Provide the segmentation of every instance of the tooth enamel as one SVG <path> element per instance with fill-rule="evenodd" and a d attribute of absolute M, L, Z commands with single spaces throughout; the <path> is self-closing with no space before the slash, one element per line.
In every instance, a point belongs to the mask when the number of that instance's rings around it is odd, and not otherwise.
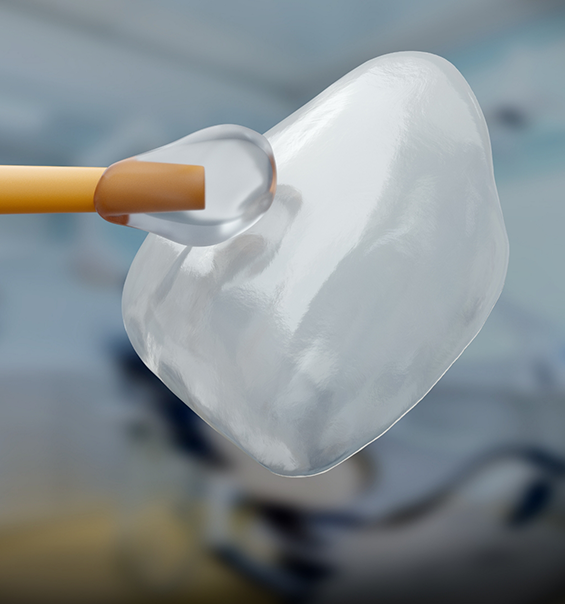
<path fill-rule="evenodd" d="M 139 355 L 166 385 L 214 427 L 273 472 L 289 476 L 312 475 L 331 468 L 377 438 L 424 397 L 480 330 L 502 290 L 508 258 L 508 243 L 493 176 L 490 146 L 486 124 L 473 94 L 460 73 L 448 62 L 430 54 L 407 52 L 383 56 L 358 67 L 267 133 L 277 161 L 279 187 L 270 210 L 248 231 L 222 244 L 190 249 L 149 234 L 133 263 L 124 288 L 123 311 L 127 332 Z"/>

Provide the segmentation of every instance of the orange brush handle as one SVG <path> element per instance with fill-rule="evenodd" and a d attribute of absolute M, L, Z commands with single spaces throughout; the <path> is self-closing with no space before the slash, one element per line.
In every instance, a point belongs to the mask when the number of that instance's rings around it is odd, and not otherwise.
<path fill-rule="evenodd" d="M 147 212 L 167 212 L 205 209 L 205 172 L 202 166 L 162 163 L 144 162 L 133 159 L 119 161 L 108 168 L 80 167 L 0 166 L 0 214 L 90 212 L 97 212 L 108 221 L 115 222 L 117 216 L 121 225 L 129 214 Z"/>
<path fill-rule="evenodd" d="M 94 192 L 99 181 L 106 168 L 90 167 L 48 167 L 26 166 L 0 166 L 0 214 L 46 213 L 95 212 Z"/>

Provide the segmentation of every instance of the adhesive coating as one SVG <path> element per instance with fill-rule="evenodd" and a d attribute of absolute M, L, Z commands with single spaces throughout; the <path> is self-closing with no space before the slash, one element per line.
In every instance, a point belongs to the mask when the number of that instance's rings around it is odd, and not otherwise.
<path fill-rule="evenodd" d="M 129 215 L 127 225 L 164 237 L 183 245 L 200 246 L 214 245 L 227 240 L 243 232 L 259 220 L 272 203 L 276 186 L 276 169 L 272 149 L 267 139 L 251 129 L 236 125 L 224 124 L 203 129 L 170 144 L 136 156 L 140 165 L 147 164 L 148 171 L 155 164 L 202 166 L 205 172 L 205 208 L 183 211 L 136 212 Z"/>

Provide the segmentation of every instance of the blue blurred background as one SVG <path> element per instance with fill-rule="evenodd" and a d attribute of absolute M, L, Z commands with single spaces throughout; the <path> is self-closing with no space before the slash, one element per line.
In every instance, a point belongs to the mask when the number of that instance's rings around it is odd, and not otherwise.
<path fill-rule="evenodd" d="M 274 477 L 215 434 L 149 375 L 130 350 L 121 321 L 120 298 L 124 277 L 144 235 L 88 215 L 1 216 L 0 225 L 0 600 L 8 602 L 257 602 L 504 603 L 565 603 L 565 170 L 565 2 L 554 0 L 239 0 L 97 0 L 1 0 L 0 5 L 0 164 L 103 166 L 217 123 L 237 123 L 264 132 L 362 61 L 396 50 L 425 50 L 452 60 L 472 86 L 489 123 L 498 186 L 512 249 L 505 291 L 482 332 L 425 400 L 377 442 L 326 475 L 302 480 Z"/>

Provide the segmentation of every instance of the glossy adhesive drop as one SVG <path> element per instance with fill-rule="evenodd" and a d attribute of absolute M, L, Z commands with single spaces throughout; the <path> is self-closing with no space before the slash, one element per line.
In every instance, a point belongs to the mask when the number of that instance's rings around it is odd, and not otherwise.
<path fill-rule="evenodd" d="M 221 125 L 200 130 L 173 143 L 112 165 L 102 178 L 95 195 L 95 204 L 100 214 L 107 220 L 150 232 L 187 246 L 206 246 L 216 244 L 242 233 L 256 222 L 271 205 L 276 187 L 276 171 L 272 149 L 266 138 L 251 129 L 234 125 Z M 196 189 L 201 197 L 204 187 L 205 209 L 178 210 L 183 204 L 183 191 Z M 148 204 L 155 206 L 155 202 L 172 211 L 146 212 L 138 211 Z M 120 190 L 120 199 L 114 199 L 114 190 Z M 124 208 L 132 210 L 125 214 Z"/>

